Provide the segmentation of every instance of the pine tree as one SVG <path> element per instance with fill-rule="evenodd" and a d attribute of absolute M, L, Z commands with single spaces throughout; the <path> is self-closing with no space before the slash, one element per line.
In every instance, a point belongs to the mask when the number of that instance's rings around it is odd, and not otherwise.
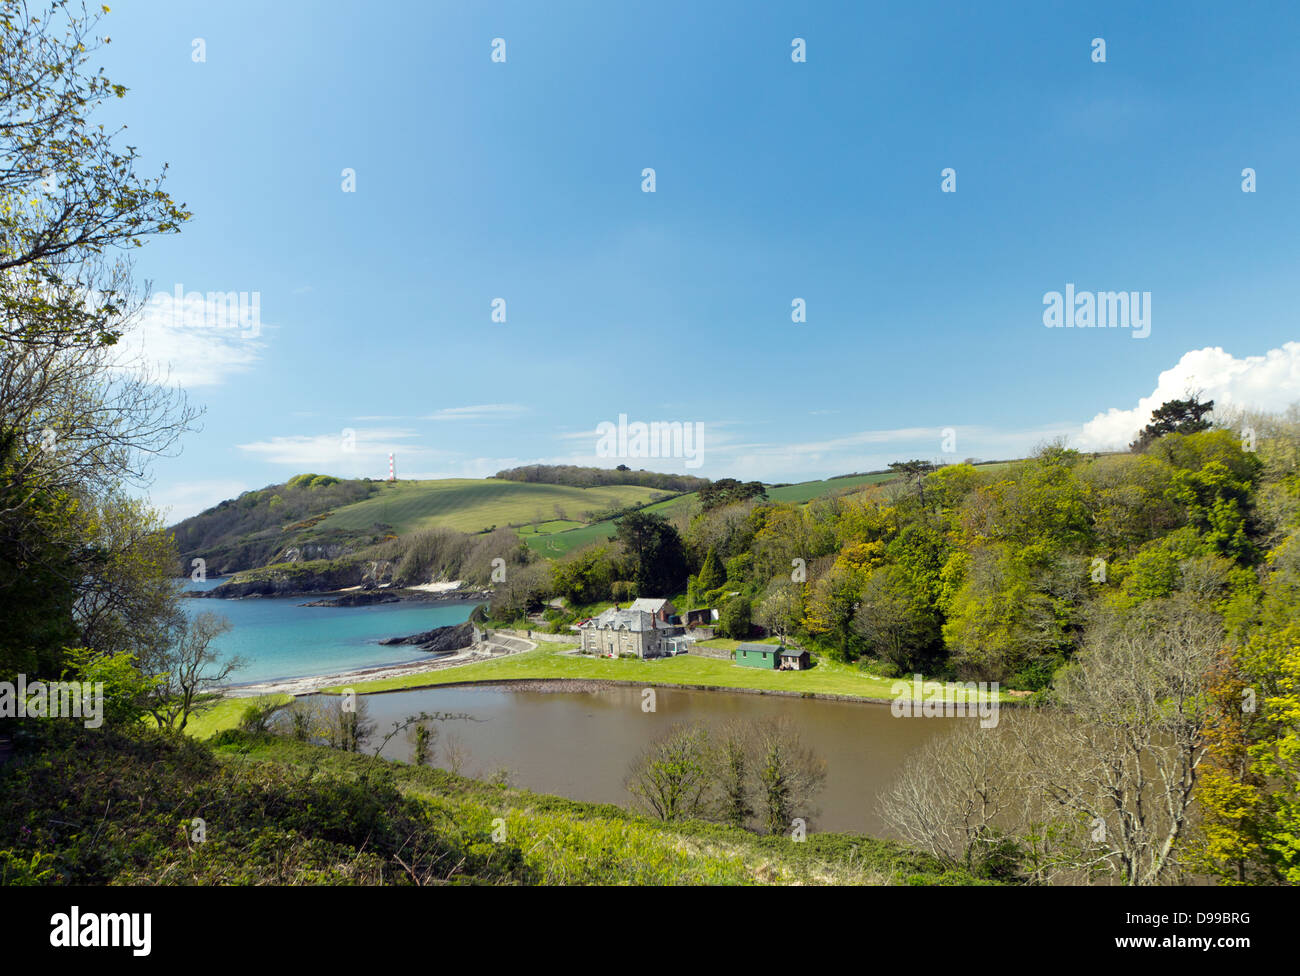
<path fill-rule="evenodd" d="M 698 590 L 702 595 L 725 584 L 727 579 L 725 571 L 717 557 L 715 550 L 711 547 L 707 554 L 698 576 Z"/>

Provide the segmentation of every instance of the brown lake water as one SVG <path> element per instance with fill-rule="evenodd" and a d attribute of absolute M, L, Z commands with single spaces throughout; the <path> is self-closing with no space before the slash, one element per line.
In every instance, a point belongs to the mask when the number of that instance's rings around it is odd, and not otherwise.
<path fill-rule="evenodd" d="M 371 716 L 382 734 L 395 721 L 421 711 L 467 712 L 478 721 L 440 722 L 434 763 L 446 769 L 444 746 L 451 735 L 461 740 L 466 758 L 461 772 L 482 778 L 498 768 L 509 768 L 513 785 L 579 800 L 632 806 L 623 782 L 630 764 L 649 741 L 681 722 L 721 723 L 731 720 L 788 716 L 798 727 L 804 744 L 827 762 L 826 785 L 816 801 L 822 812 L 809 820 L 809 829 L 858 832 L 881 837 L 892 835 L 879 816 L 878 798 L 927 740 L 955 727 L 951 723 L 975 719 L 941 718 L 895 718 L 886 705 L 657 687 L 654 712 L 642 711 L 642 688 L 617 686 L 590 692 L 542 692 L 478 686 L 408 691 L 365 696 Z M 391 759 L 409 760 L 412 746 L 401 733 L 383 751 Z"/>

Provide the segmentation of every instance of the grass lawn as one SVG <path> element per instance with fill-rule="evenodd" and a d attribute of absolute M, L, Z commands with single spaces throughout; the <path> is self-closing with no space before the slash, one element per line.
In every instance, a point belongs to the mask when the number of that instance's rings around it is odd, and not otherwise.
<path fill-rule="evenodd" d="M 237 726 L 245 710 L 256 699 L 246 698 L 228 698 L 196 716 L 191 716 L 185 730 L 186 734 L 198 739 L 206 739 L 220 731 Z M 281 705 L 292 701 L 292 696 L 286 694 L 267 696 Z"/>
<path fill-rule="evenodd" d="M 806 672 L 780 672 L 740 666 L 729 660 L 688 655 L 652 660 L 596 658 L 558 653 L 577 645 L 565 644 L 543 644 L 535 650 L 503 658 L 434 671 L 345 686 L 361 693 L 388 691 L 471 681 L 487 683 L 513 679 L 555 678 L 628 681 L 649 684 L 685 684 L 711 687 L 793 691 L 893 700 L 891 689 L 896 680 L 870 676 L 850 666 L 824 660 Z M 325 689 L 329 693 L 342 692 L 343 685 Z M 725 646 L 729 641 L 710 641 L 709 646 Z M 1000 695 L 1002 701 L 1014 700 L 1007 694 Z"/>

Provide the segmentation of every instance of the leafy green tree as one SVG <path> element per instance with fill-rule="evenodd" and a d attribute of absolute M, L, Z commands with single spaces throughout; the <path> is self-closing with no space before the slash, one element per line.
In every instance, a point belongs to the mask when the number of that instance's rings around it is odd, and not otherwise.
<path fill-rule="evenodd" d="M 701 510 L 705 512 L 752 499 L 763 499 L 767 498 L 765 486 L 760 482 L 751 482 L 743 483 L 731 478 L 724 478 L 705 485 L 699 489 L 698 494 Z"/>
<path fill-rule="evenodd" d="M 752 767 L 752 730 L 746 722 L 732 722 L 724 727 L 719 733 L 711 754 L 711 773 L 717 789 L 716 813 L 723 822 L 735 827 L 746 827 L 754 814 L 753 801 L 754 785 L 751 781 Z"/>
<path fill-rule="evenodd" d="M 815 811 L 811 803 L 824 784 L 827 765 L 802 743 L 796 726 L 787 717 L 754 722 L 755 772 L 759 805 L 764 826 L 769 835 L 782 834 L 792 829 L 794 817 L 809 818 Z"/>
<path fill-rule="evenodd" d="M 742 640 L 748 637 L 752 628 L 752 604 L 749 598 L 744 596 L 736 596 L 726 602 L 719 613 L 718 632 L 721 636 Z"/>
<path fill-rule="evenodd" d="M 786 641 L 789 635 L 797 629 L 803 610 L 803 585 L 777 579 L 770 584 L 759 604 L 755 615 L 758 623 L 780 638 L 783 645 Z"/>
<path fill-rule="evenodd" d="M 615 573 L 615 567 L 607 548 L 603 546 L 593 546 L 582 549 L 568 558 L 554 563 L 552 567 L 552 588 L 556 594 L 565 598 L 573 605 L 586 605 L 610 599 Z"/>
<path fill-rule="evenodd" d="M 631 765 L 625 784 L 630 793 L 652 814 L 660 820 L 671 822 L 693 818 L 704 814 L 708 808 L 708 796 L 711 784 L 708 737 L 706 731 L 698 726 L 675 725 L 664 735 L 652 742 Z"/>
<path fill-rule="evenodd" d="M 919 666 L 923 657 L 938 637 L 936 620 L 910 591 L 902 571 L 896 566 L 885 566 L 872 572 L 863 588 L 852 625 L 868 653 L 893 665 L 900 672 L 910 671 Z"/>
<path fill-rule="evenodd" d="M 1198 395 L 1189 393 L 1185 399 L 1166 401 L 1152 413 L 1152 420 L 1138 435 L 1137 439 L 1130 445 L 1130 450 L 1136 453 L 1143 451 L 1155 441 L 1169 433 L 1190 434 L 1209 429 L 1212 423 L 1204 417 L 1214 408 L 1214 400 L 1200 402 Z"/>
<path fill-rule="evenodd" d="M 660 595 L 676 593 L 683 589 L 687 575 L 685 552 L 678 531 L 666 518 L 655 513 L 631 512 L 616 521 L 616 537 L 631 560 L 634 580 L 641 595 Z"/>

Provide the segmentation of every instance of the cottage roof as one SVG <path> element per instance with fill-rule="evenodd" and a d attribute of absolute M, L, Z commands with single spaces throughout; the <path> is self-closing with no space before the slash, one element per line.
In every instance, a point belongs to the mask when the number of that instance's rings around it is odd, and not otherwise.
<path fill-rule="evenodd" d="M 580 626 L 586 628 L 624 630 L 635 632 L 655 630 L 655 620 L 651 613 L 634 609 L 622 609 L 611 608 L 604 611 L 596 617 L 583 622 Z"/>
<path fill-rule="evenodd" d="M 742 650 L 750 652 L 769 652 L 778 650 L 776 645 L 758 643 L 754 642 L 745 642 L 737 645 L 737 650 Z"/>
<path fill-rule="evenodd" d="M 783 657 L 800 657 L 807 652 L 806 651 L 792 647 L 781 647 L 778 652 L 778 656 Z"/>
<path fill-rule="evenodd" d="M 665 606 L 669 605 L 669 601 L 664 598 L 639 598 L 633 601 L 629 609 L 631 610 L 647 612 L 653 614 L 659 613 Z"/>

